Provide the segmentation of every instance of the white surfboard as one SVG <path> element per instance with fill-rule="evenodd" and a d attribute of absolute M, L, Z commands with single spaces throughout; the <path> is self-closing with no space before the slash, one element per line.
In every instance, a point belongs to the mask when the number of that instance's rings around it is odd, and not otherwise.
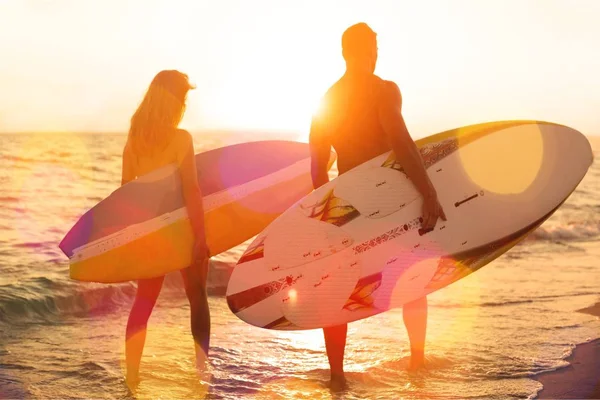
<path fill-rule="evenodd" d="M 292 330 L 322 328 L 362 319 L 406 304 L 468 275 L 507 251 L 546 220 L 570 195 L 585 175 L 593 159 L 590 144 L 582 134 L 565 126 L 540 121 L 506 121 L 476 125 L 445 132 L 416 141 L 447 217 L 447 222 L 439 220 L 433 232 L 422 232 L 421 225 L 422 198 L 391 152 L 383 154 L 338 177 L 304 198 L 272 222 L 249 247 L 234 269 L 226 291 L 229 308 L 241 319 L 253 325 L 271 329 Z"/>

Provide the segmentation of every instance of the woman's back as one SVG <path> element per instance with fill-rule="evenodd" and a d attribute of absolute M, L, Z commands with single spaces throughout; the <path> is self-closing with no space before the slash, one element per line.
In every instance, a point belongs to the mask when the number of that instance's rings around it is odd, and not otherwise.
<path fill-rule="evenodd" d="M 135 151 L 129 142 L 124 148 L 124 158 L 128 158 L 131 166 L 131 175 L 134 177 L 140 177 L 169 164 L 173 164 L 179 167 L 187 150 L 189 140 L 183 140 L 190 134 L 185 131 L 178 130 L 175 134 L 171 136 L 171 139 L 163 149 L 151 153 L 142 151 Z"/>

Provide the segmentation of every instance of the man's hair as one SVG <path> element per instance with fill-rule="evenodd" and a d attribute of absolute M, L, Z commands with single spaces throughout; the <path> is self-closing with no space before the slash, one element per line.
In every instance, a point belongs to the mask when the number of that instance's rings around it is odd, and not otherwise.
<path fill-rule="evenodd" d="M 343 54 L 345 59 L 364 56 L 372 47 L 375 40 L 376 42 L 377 35 L 366 23 L 362 22 L 351 26 L 345 30 L 342 36 L 342 46 Z"/>

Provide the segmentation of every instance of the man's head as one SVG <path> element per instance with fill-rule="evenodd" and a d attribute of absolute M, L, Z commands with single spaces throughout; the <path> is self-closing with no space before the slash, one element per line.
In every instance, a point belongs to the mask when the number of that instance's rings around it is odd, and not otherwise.
<path fill-rule="evenodd" d="M 342 35 L 342 53 L 348 67 L 360 69 L 370 73 L 374 73 L 377 59 L 377 34 L 365 23 L 359 23 L 349 27 Z"/>

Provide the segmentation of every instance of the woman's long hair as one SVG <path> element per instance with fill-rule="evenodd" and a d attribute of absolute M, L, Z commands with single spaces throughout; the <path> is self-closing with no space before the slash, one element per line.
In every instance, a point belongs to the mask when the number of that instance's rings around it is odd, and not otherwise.
<path fill-rule="evenodd" d="M 189 82 L 187 75 L 175 70 L 166 70 L 158 73 L 151 83 L 141 103 L 132 117 L 128 137 L 128 143 L 136 155 L 152 155 L 164 149 L 170 141 L 183 117 L 187 93 L 192 87 Z"/>

